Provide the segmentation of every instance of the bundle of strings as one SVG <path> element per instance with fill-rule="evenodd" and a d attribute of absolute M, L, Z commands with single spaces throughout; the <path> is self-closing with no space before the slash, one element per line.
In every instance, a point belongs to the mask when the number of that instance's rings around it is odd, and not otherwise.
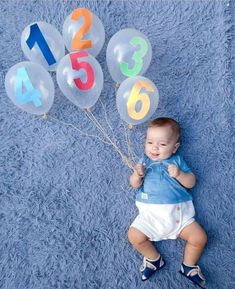
<path fill-rule="evenodd" d="M 125 154 L 119 146 L 117 140 L 117 136 L 114 135 L 113 129 L 108 118 L 106 110 L 104 105 L 100 99 L 99 102 L 100 102 L 105 116 L 105 120 L 107 125 L 109 129 L 112 133 L 112 136 L 108 133 L 106 128 L 104 128 L 97 118 L 92 112 L 90 109 L 85 109 L 83 110 L 86 116 L 95 126 L 102 136 L 102 139 L 99 135 L 89 134 L 89 133 L 82 130 L 77 126 L 74 124 L 65 122 L 54 117 L 49 114 L 47 114 L 43 115 L 43 119 L 48 120 L 52 120 L 61 124 L 69 126 L 76 130 L 81 134 L 87 137 L 91 138 L 95 138 L 99 141 L 111 146 L 119 155 L 121 159 L 124 164 L 125 165 L 132 170 L 134 170 L 134 164 L 137 158 L 137 157 L 132 147 L 130 137 L 130 128 L 127 128 L 125 124 L 122 121 L 123 130 L 124 128 L 125 144 L 126 149 L 127 147 L 127 151 Z"/>

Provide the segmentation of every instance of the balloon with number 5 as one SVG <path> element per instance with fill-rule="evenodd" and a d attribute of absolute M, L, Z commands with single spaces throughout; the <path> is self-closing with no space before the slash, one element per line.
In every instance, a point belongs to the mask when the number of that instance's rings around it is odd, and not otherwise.
<path fill-rule="evenodd" d="M 116 102 L 118 111 L 120 115 L 121 119 L 122 119 L 129 124 L 133 124 L 134 125 L 142 123 L 148 120 L 153 114 L 156 110 L 158 105 L 159 99 L 159 93 L 157 88 L 152 81 L 146 78 L 141 76 L 136 77 L 128 78 L 122 82 L 117 92 Z"/>
<path fill-rule="evenodd" d="M 149 41 L 145 35 L 137 30 L 128 28 L 118 31 L 111 39 L 108 44 L 106 54 L 106 59 L 109 71 L 114 81 L 121 82 L 125 79 L 129 77 L 134 77 L 138 75 L 143 75 L 149 67 L 151 61 L 152 55 L 152 50 L 151 45 Z"/>
<path fill-rule="evenodd" d="M 45 22 L 34 22 L 26 27 L 22 33 L 21 38 L 21 47 L 26 57 L 31 61 L 40 64 L 45 68 L 50 71 L 55 71 L 59 61 L 65 54 L 65 47 L 62 36 L 55 27 Z"/>
<path fill-rule="evenodd" d="M 100 19 L 94 14 L 89 10 L 85 8 L 78 8 L 73 10 L 71 14 L 65 19 L 63 26 L 63 38 L 66 46 L 69 51 L 75 51 L 86 50 L 95 57 L 98 55 L 103 46 L 105 39 L 105 32 L 104 27 Z"/>
<path fill-rule="evenodd" d="M 56 74 L 57 81 L 60 88 L 63 93 L 69 100 L 80 108 L 83 109 L 91 107 L 95 104 L 99 97 L 103 87 L 103 72 L 100 65 L 97 60 L 86 51 L 79 51 L 70 53 L 63 57 L 58 66 Z"/>
<path fill-rule="evenodd" d="M 17 64 L 10 68 L 6 75 L 5 80 L 5 88 L 8 96 L 16 106 L 29 113 L 36 115 L 42 115 L 48 112 L 53 104 L 54 98 L 54 84 L 50 75 L 41 65 L 31 62 L 25 61 L 27 62 L 21 62 Z"/>

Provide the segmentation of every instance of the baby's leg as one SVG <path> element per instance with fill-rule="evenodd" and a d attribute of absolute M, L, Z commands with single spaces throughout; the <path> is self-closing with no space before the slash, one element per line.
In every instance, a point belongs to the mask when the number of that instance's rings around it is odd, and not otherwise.
<path fill-rule="evenodd" d="M 130 242 L 137 251 L 145 257 L 151 260 L 153 260 L 157 259 L 160 255 L 156 249 L 153 244 L 148 238 L 147 236 L 137 229 L 133 227 L 130 227 L 128 233 L 128 238 Z"/>
<path fill-rule="evenodd" d="M 202 228 L 197 222 L 193 222 L 182 230 L 179 237 L 184 240 L 186 241 L 186 243 L 184 253 L 184 263 L 191 266 L 196 265 L 199 259 L 206 244 L 207 240 L 207 236 L 205 232 Z"/>

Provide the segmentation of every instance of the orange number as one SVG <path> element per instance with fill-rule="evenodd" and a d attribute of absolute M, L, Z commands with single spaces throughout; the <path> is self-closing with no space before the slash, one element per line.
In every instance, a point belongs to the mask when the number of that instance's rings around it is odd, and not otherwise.
<path fill-rule="evenodd" d="M 92 41 L 90 40 L 84 40 L 82 39 L 84 36 L 89 30 L 93 22 L 93 18 L 92 14 L 88 9 L 82 8 L 78 8 L 73 11 L 71 17 L 72 20 L 77 21 L 82 17 L 84 18 L 84 22 L 80 29 L 77 31 L 73 39 L 72 40 L 72 50 L 80 50 L 90 48 L 92 47 Z"/>
<path fill-rule="evenodd" d="M 148 94 L 144 93 L 140 93 L 140 89 L 144 88 L 149 92 L 154 92 L 154 90 L 151 84 L 146 81 L 137 81 L 134 85 L 131 91 L 131 93 L 127 103 L 127 108 L 128 114 L 132 119 L 136 120 L 140 120 L 144 118 L 147 114 L 149 112 L 150 106 L 150 99 Z M 138 101 L 141 101 L 141 108 L 137 113 L 136 109 L 136 105 Z"/>

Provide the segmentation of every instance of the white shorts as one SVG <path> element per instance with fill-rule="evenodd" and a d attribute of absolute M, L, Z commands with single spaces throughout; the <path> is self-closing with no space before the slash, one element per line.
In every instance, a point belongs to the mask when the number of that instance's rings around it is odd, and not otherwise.
<path fill-rule="evenodd" d="M 176 204 L 149 204 L 138 202 L 135 203 L 139 211 L 139 214 L 131 225 L 133 227 L 137 229 L 147 236 L 151 241 L 158 241 L 168 239 L 176 239 L 179 235 L 183 228 L 195 221 L 194 217 L 195 213 L 194 207 L 192 201 L 189 201 Z"/>

